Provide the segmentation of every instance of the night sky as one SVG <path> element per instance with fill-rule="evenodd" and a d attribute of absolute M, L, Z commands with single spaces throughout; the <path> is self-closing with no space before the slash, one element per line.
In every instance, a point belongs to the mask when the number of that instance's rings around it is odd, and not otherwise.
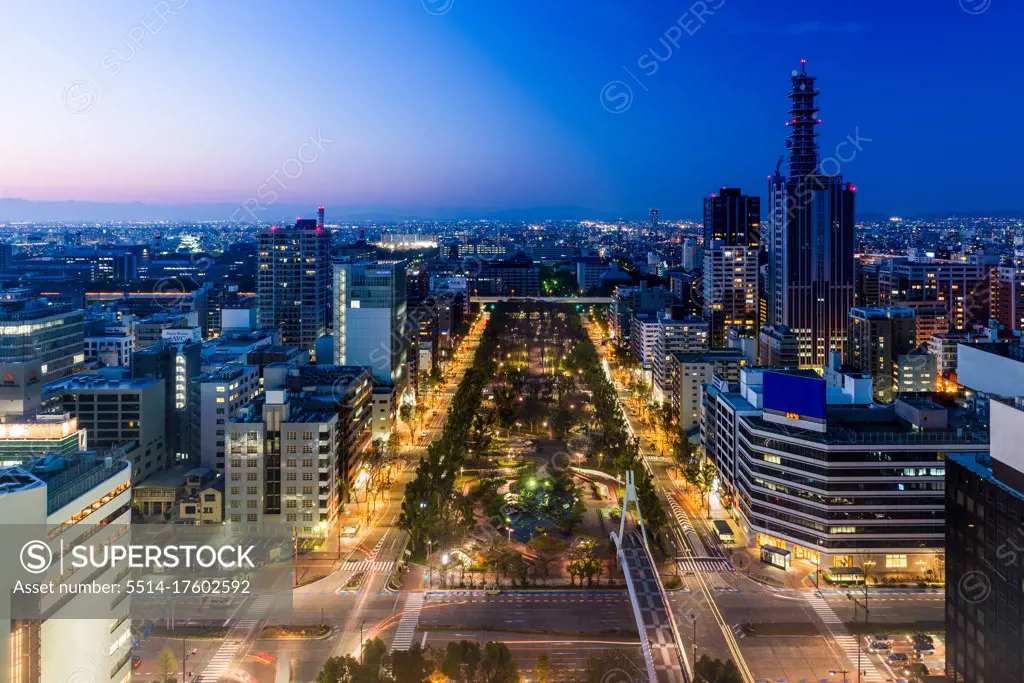
<path fill-rule="evenodd" d="M 455 208 L 471 211 L 574 206 L 638 218 L 657 205 L 665 217 L 699 215 L 701 197 L 726 184 L 764 195 L 766 179 L 784 149 L 789 74 L 804 57 L 820 88 L 822 157 L 829 157 L 847 136 L 861 141 L 841 149 L 841 172 L 858 186 L 858 210 L 888 213 L 1022 209 L 1024 65 L 1021 49 L 1024 3 L 1017 0 L 912 0 L 904 2 L 771 2 L 767 0 L 705 0 L 710 13 L 696 19 L 690 4 L 649 0 L 334 0 L 319 2 L 177 0 L 61 5 L 20 0 L 8 3 L 0 30 L 5 105 L 0 112 L 0 196 L 42 200 L 138 201 L 159 203 L 242 202 L 276 173 L 278 201 L 319 203 L 372 210 Z M 298 154 L 313 161 L 286 163 Z"/>

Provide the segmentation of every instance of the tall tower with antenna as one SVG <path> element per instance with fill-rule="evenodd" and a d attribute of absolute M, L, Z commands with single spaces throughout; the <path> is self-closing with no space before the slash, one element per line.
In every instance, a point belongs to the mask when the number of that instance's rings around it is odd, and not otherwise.
<path fill-rule="evenodd" d="M 786 124 L 790 131 L 786 144 L 789 151 L 789 178 L 798 178 L 808 176 L 817 171 L 819 162 L 816 126 L 821 122 L 818 117 L 817 96 L 820 94 L 815 85 L 816 78 L 806 73 L 806 59 L 801 59 L 801 70 L 793 70 L 791 76 L 791 90 L 788 96 L 791 101 L 789 113 L 790 117 Z"/>
<path fill-rule="evenodd" d="M 768 270 L 765 285 L 767 335 L 761 334 L 762 342 L 785 327 L 797 340 L 799 365 L 805 367 L 823 367 L 832 351 L 845 351 L 849 310 L 854 302 L 854 185 L 844 182 L 840 173 L 822 174 L 817 138 L 818 113 L 816 79 L 806 72 L 806 60 L 801 60 L 800 67 L 791 72 L 790 108 L 787 122 L 788 177 L 781 174 L 781 158 L 769 180 L 768 228 L 765 243 Z"/>
<path fill-rule="evenodd" d="M 318 228 L 322 230 L 325 226 L 325 208 L 322 204 L 318 209 L 317 214 L 317 224 Z"/>

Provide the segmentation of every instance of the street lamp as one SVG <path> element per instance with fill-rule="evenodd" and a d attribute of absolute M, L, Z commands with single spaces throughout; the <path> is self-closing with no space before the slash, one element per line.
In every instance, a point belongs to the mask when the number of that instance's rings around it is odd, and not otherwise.
<path fill-rule="evenodd" d="M 690 616 L 692 624 L 692 638 L 693 666 L 696 667 L 697 655 L 697 642 L 696 629 L 697 613 L 692 613 L 688 616 Z"/>

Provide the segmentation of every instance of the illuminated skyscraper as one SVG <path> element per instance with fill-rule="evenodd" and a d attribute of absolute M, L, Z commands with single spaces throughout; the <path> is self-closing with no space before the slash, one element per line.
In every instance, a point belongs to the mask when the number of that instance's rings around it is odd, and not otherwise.
<path fill-rule="evenodd" d="M 297 220 L 294 226 L 274 226 L 261 230 L 258 238 L 259 266 L 257 281 L 258 307 L 256 312 L 260 327 L 279 327 L 282 332 L 283 344 L 312 349 L 317 338 L 327 333 L 330 310 L 330 233 L 320 226 L 318 220 Z"/>
<path fill-rule="evenodd" d="M 848 311 L 854 302 L 855 269 L 854 258 L 854 185 L 843 182 L 840 174 L 825 174 L 820 171 L 816 127 L 819 122 L 815 78 L 807 74 L 802 59 L 800 71 L 792 71 L 791 108 L 789 122 L 789 178 L 777 171 L 769 178 L 768 279 L 768 323 L 787 326 L 797 337 L 799 365 L 804 366 L 824 366 L 830 350 L 844 350 Z"/>

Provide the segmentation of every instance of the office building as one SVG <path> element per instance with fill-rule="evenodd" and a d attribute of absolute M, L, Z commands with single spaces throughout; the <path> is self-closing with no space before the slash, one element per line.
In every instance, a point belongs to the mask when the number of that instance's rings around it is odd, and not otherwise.
<path fill-rule="evenodd" d="M 166 425 L 165 380 L 150 378 L 128 378 L 122 379 L 100 375 L 78 374 L 48 385 L 44 388 L 44 401 L 77 418 L 78 427 L 87 431 L 90 448 L 97 450 L 108 450 L 125 447 L 125 456 L 132 462 L 132 481 L 137 482 L 168 467 Z"/>
<path fill-rule="evenodd" d="M 374 379 L 380 384 L 399 388 L 404 383 L 408 348 L 405 331 L 407 314 L 405 264 L 399 261 L 360 262 L 336 264 L 334 268 L 334 364 L 371 367 Z"/>
<path fill-rule="evenodd" d="M 930 354 L 922 347 L 908 353 L 897 356 L 893 365 L 893 397 L 901 395 L 916 394 L 929 394 L 935 392 L 937 388 L 937 365 L 936 358 Z"/>
<path fill-rule="evenodd" d="M 469 276 L 469 285 L 472 295 L 487 296 L 540 296 L 539 268 L 530 257 L 522 253 L 518 253 L 506 260 L 485 262 Z"/>
<path fill-rule="evenodd" d="M 44 383 L 62 378 L 81 370 L 85 360 L 84 337 L 84 312 L 73 304 L 34 296 L 30 289 L 20 289 L 0 290 L 0 362 L 38 356 L 41 362 L 42 379 Z"/>
<path fill-rule="evenodd" d="M 897 372 L 897 359 L 916 349 L 916 317 L 913 310 L 905 307 L 855 307 L 850 310 L 845 363 L 852 371 L 866 373 L 873 378 L 875 400 L 886 402 L 891 401 L 897 388 L 894 384 Z"/>
<path fill-rule="evenodd" d="M 191 418 L 191 458 L 200 465 L 216 472 L 224 472 L 225 463 L 227 424 L 250 401 L 260 392 L 260 376 L 258 367 L 236 363 L 227 363 L 220 368 L 200 374 L 192 379 L 190 385 L 189 409 Z"/>
<path fill-rule="evenodd" d="M 258 323 L 262 328 L 280 327 L 284 344 L 311 349 L 319 337 L 327 333 L 330 319 L 330 233 L 317 225 L 317 220 L 297 220 L 294 226 L 274 226 L 261 230 L 258 236 L 259 268 L 257 279 Z"/>
<path fill-rule="evenodd" d="M 87 449 L 87 435 L 85 430 L 79 427 L 77 419 L 70 414 L 60 412 L 33 416 L 25 416 L 19 419 L 7 419 L 0 426 L 0 466 L 8 466 L 19 465 L 52 454 L 68 456 Z"/>
<path fill-rule="evenodd" d="M 758 338 L 758 356 L 760 364 L 767 367 L 782 368 L 797 368 L 799 364 L 799 346 L 797 337 L 786 325 L 775 325 L 770 324 L 762 326 Z"/>
<path fill-rule="evenodd" d="M 735 502 L 739 517 L 758 546 L 787 551 L 795 564 L 800 559 L 827 568 L 857 568 L 876 577 L 934 577 L 941 572 L 944 541 L 944 493 L 945 461 L 952 455 L 988 452 L 988 439 L 983 425 L 963 409 L 938 404 L 928 397 L 904 397 L 888 405 L 871 403 L 869 378 L 850 375 L 830 383 L 813 372 L 741 369 L 739 384 L 717 380 L 705 389 L 700 436 L 707 455 L 719 470 L 720 496 Z"/>
<path fill-rule="evenodd" d="M 173 343 L 162 340 L 134 354 L 132 366 L 132 376 L 138 378 L 148 377 L 164 380 L 167 429 L 167 451 L 173 461 L 178 462 L 192 458 L 192 434 L 193 416 L 190 409 L 191 382 L 201 371 L 201 356 L 202 344 L 198 342 Z"/>
<path fill-rule="evenodd" d="M 0 423 L 10 418 L 18 418 L 35 415 L 41 405 L 43 381 L 42 362 L 38 357 L 0 359 Z"/>
<path fill-rule="evenodd" d="M 85 353 L 86 361 L 96 361 L 108 366 L 130 367 L 132 357 L 135 347 L 135 337 L 130 334 L 104 334 L 84 337 Z"/>
<path fill-rule="evenodd" d="M 1020 403 L 1006 404 L 993 400 L 990 407 L 991 423 L 991 454 L 952 454 L 947 460 L 945 487 L 946 521 L 945 680 L 960 683 L 995 681 L 1002 683 L 1021 683 L 1024 679 L 1024 632 L 1021 627 L 1021 616 L 1024 612 L 1024 472 L 1024 459 L 1020 445 L 1024 435 L 1024 412 Z"/>
<path fill-rule="evenodd" d="M 840 174 L 829 175 L 820 170 L 816 127 L 819 122 L 815 78 L 807 74 L 803 62 L 791 79 L 789 131 L 789 177 L 781 175 L 777 169 L 769 181 L 767 313 L 769 324 L 787 326 L 798 339 L 798 362 L 801 367 L 822 367 L 831 350 L 844 350 L 848 311 L 854 304 L 855 269 L 854 262 L 854 185 L 844 182 Z"/>
<path fill-rule="evenodd" d="M 19 596 L 6 592 L 4 610 L 11 618 L 0 620 L 0 666 L 6 683 L 62 683 L 81 680 L 93 683 L 124 683 L 130 678 L 132 647 L 131 598 L 124 589 L 125 572 L 121 565 L 93 571 L 61 571 L 61 565 L 54 561 L 43 574 L 30 576 L 21 568 L 18 551 L 8 552 L 0 562 L 4 577 L 22 576 L 31 582 L 52 583 L 54 592 L 40 595 L 34 602 L 18 600 Z M 128 542 L 131 516 L 131 467 L 125 460 L 84 452 L 61 456 L 52 456 L 18 467 L 0 468 L 0 521 L 11 526 L 10 539 L 27 536 L 46 539 L 55 557 L 59 547 L 67 548 L 78 544 L 123 546 Z M 120 594 L 95 595 L 86 591 L 91 584 L 122 584 Z M 25 530 L 50 530 L 49 537 Z"/>

